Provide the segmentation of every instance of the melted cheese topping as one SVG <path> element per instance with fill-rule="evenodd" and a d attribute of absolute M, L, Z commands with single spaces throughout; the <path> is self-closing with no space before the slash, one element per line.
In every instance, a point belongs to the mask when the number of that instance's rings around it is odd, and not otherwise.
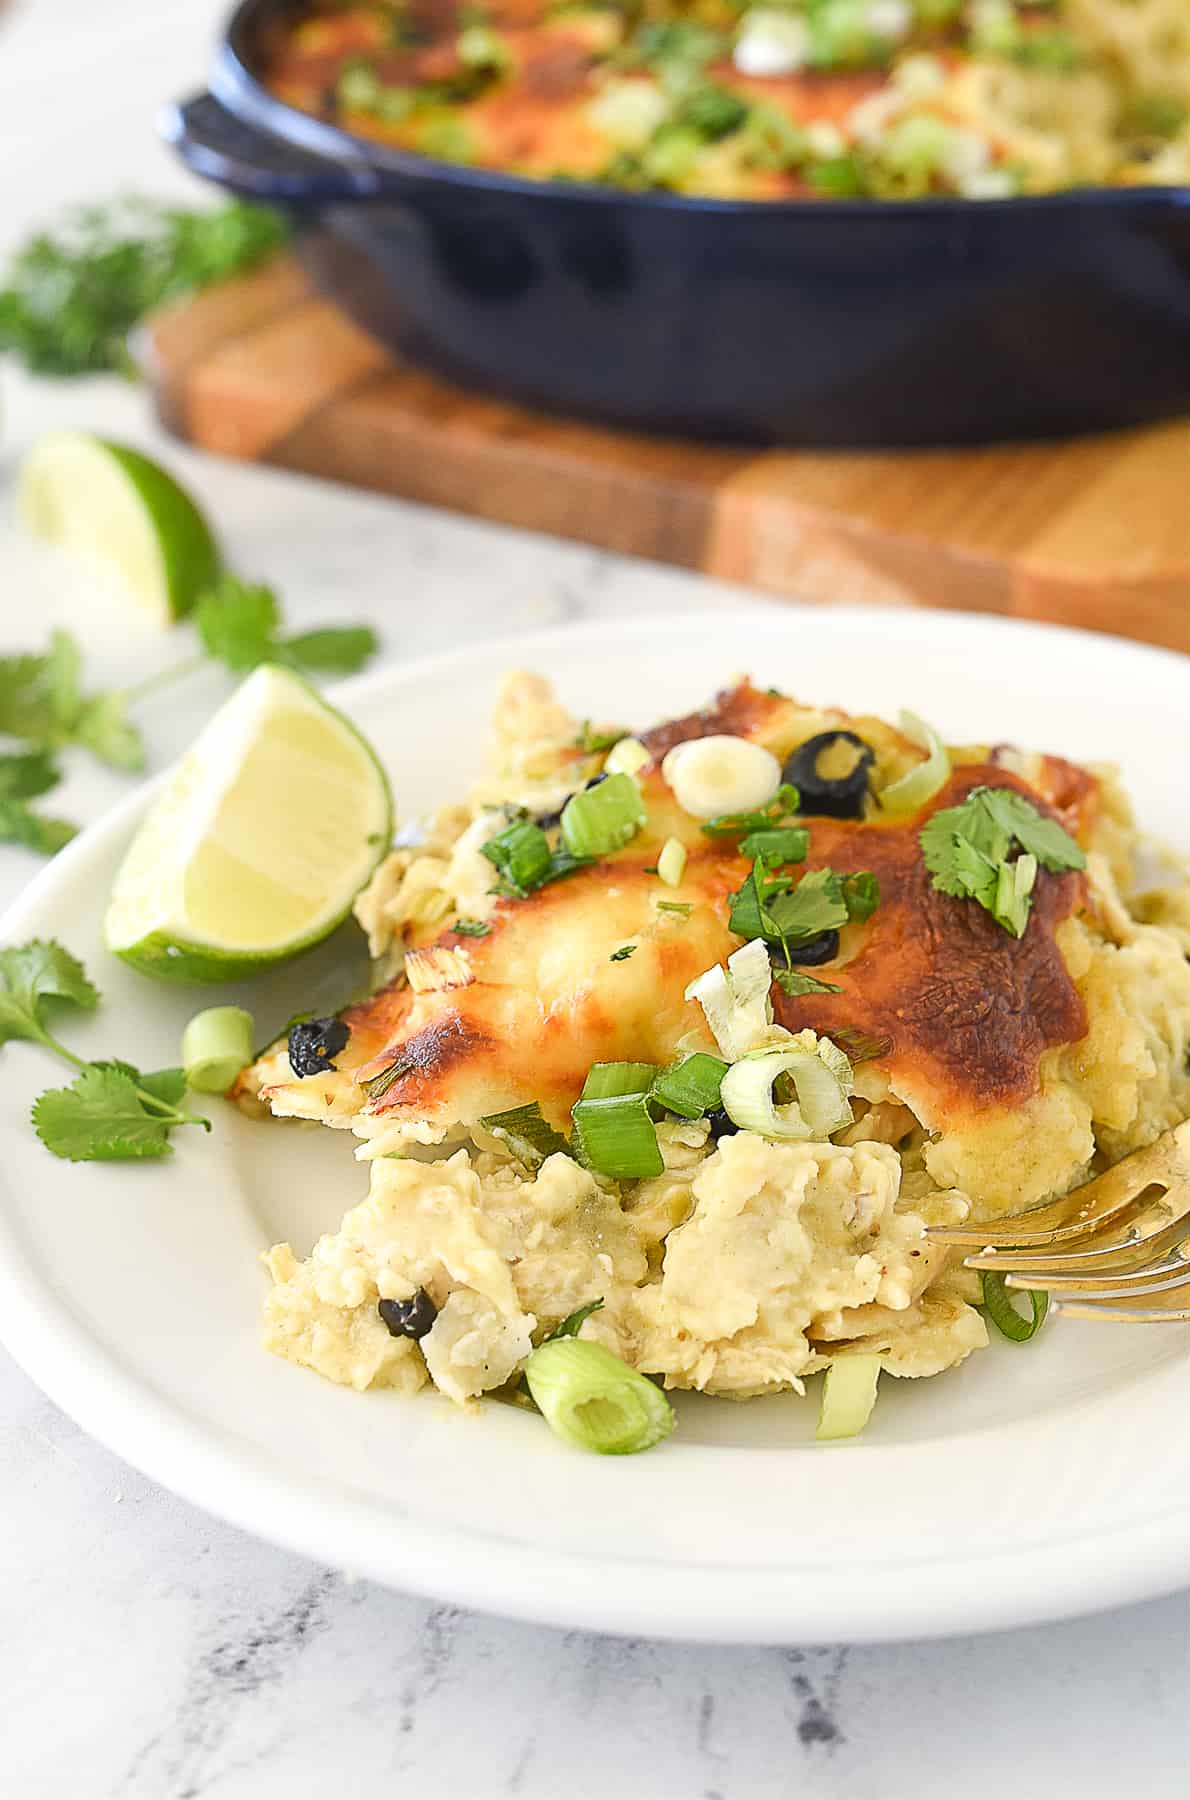
<path fill-rule="evenodd" d="M 727 730 L 765 744 L 782 755 L 838 714 L 815 714 L 743 681 L 706 710 L 644 734 L 654 760 L 638 774 L 649 823 L 626 849 L 520 899 L 499 899 L 489 915 L 487 936 L 425 933 L 409 974 L 344 1015 L 353 1035 L 338 1068 L 360 1085 L 397 1070 L 370 1102 L 356 1086 L 357 1108 L 376 1118 L 415 1121 L 437 1136 L 525 1102 L 538 1101 L 550 1122 L 564 1128 L 593 1061 L 642 1060 L 664 1065 L 691 1048 L 714 1049 L 699 1007 L 683 998 L 690 981 L 740 946 L 728 923 L 731 896 L 749 872 L 734 840 L 710 837 L 678 807 L 660 772 L 659 761 L 674 744 Z M 887 1044 L 874 1066 L 930 1129 L 1016 1107 L 1037 1091 L 1043 1053 L 1087 1034 L 1087 1014 L 1056 941 L 1055 930 L 1086 898 L 1082 876 L 1040 874 L 1030 928 L 1018 942 L 977 905 L 934 890 L 917 841 L 924 819 L 981 785 L 1011 786 L 1085 836 L 1095 810 L 1096 778 L 1052 757 L 1038 762 L 1036 786 L 994 762 L 964 763 L 929 805 L 907 819 L 847 821 L 807 817 L 811 840 L 805 868 L 872 869 L 881 881 L 881 903 L 870 920 L 844 928 L 839 960 L 819 973 L 843 991 L 791 999 L 773 990 L 778 1021 L 791 1029 L 857 1033 Z M 914 753 L 889 726 L 863 719 L 850 722 L 875 748 L 878 768 L 893 769 Z M 689 851 L 681 884 L 671 889 L 654 872 L 660 846 L 673 836 Z"/>

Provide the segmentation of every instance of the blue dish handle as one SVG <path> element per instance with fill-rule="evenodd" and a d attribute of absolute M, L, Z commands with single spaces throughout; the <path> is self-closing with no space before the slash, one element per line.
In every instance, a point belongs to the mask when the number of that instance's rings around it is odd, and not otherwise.
<path fill-rule="evenodd" d="M 168 106 L 161 118 L 161 133 L 192 171 L 244 197 L 291 206 L 316 206 L 374 197 L 379 185 L 376 172 L 365 165 L 335 161 L 294 147 L 245 123 L 208 92 Z"/>

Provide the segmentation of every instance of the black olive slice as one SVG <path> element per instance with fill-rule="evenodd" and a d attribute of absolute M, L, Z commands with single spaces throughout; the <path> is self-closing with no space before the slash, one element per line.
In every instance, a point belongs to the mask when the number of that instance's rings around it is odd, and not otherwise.
<path fill-rule="evenodd" d="M 420 1288 L 408 1301 L 381 1298 L 378 1303 L 378 1312 L 390 1334 L 395 1337 L 408 1337 L 417 1341 L 426 1336 L 432 1327 L 437 1316 L 437 1310 L 426 1289 Z"/>
<path fill-rule="evenodd" d="M 789 957 L 794 965 L 815 966 L 832 961 L 838 955 L 840 939 L 838 929 L 830 929 L 799 943 L 791 940 L 787 941 Z"/>
<path fill-rule="evenodd" d="M 797 788 L 800 796 L 799 813 L 840 818 L 861 818 L 869 782 L 869 772 L 875 758 L 874 750 L 854 733 L 846 730 L 831 730 L 816 735 L 798 747 L 785 762 L 783 779 Z M 831 779 L 818 774 L 817 764 L 824 752 L 840 741 L 853 745 L 859 753 L 853 769 L 845 776 Z"/>
<path fill-rule="evenodd" d="M 333 1016 L 297 1022 L 293 1025 L 288 1036 L 288 1056 L 293 1073 L 301 1078 L 320 1074 L 335 1067 L 333 1058 L 346 1047 L 350 1035 L 348 1025 Z"/>

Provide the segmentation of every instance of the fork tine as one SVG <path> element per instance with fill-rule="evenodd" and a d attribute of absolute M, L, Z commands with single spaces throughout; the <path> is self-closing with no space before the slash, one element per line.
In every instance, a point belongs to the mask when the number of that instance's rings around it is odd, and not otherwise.
<path fill-rule="evenodd" d="M 1044 1272 L 1033 1275 L 1008 1274 L 1005 1286 L 1017 1291 L 1044 1290 L 1057 1300 L 1067 1294 L 1077 1298 L 1106 1300 L 1156 1292 L 1190 1283 L 1190 1266 L 1184 1258 L 1175 1255 L 1133 1271 L 1120 1273 L 1107 1271 L 1096 1274 L 1070 1274 Z"/>
<path fill-rule="evenodd" d="M 1190 1322 L 1190 1280 L 1178 1287 L 1167 1289 L 1160 1304 L 1153 1304 L 1148 1296 L 1141 1294 L 1124 1298 L 1093 1300 L 1082 1296 L 1071 1300 L 1058 1300 L 1052 1303 L 1050 1310 L 1065 1316 L 1132 1324 Z"/>
<path fill-rule="evenodd" d="M 1121 1226 L 1153 1187 L 1177 1193 L 1177 1201 L 1167 1200 L 1168 1207 L 1183 1206 L 1183 1215 L 1190 1210 L 1190 1121 L 1185 1122 L 1149 1146 L 1133 1153 L 1112 1168 L 1057 1201 L 1024 1214 L 959 1226 L 928 1228 L 931 1241 L 978 1251 L 997 1249 L 1037 1250 L 1090 1238 L 1112 1226 Z"/>
<path fill-rule="evenodd" d="M 1172 1219 L 1162 1216 L 1154 1230 L 1146 1232 L 1135 1225 L 1123 1236 L 1102 1244 L 1091 1242 L 1088 1247 L 1065 1250 L 1056 1249 L 1046 1253 L 1023 1253 L 1012 1250 L 992 1250 L 964 1258 L 964 1266 L 973 1269 L 990 1269 L 1021 1274 L 1086 1274 L 1097 1277 L 1138 1268 L 1173 1250 L 1190 1236 L 1190 1220 L 1180 1215 Z"/>

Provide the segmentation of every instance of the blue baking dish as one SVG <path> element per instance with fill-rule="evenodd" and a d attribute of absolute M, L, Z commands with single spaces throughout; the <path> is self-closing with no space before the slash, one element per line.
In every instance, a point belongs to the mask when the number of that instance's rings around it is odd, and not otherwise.
<path fill-rule="evenodd" d="M 284 0 L 242 0 L 216 50 L 209 91 L 168 108 L 163 130 L 189 167 L 233 192 L 273 203 L 324 229 L 298 238 L 318 285 L 376 334 L 458 379 L 538 406 L 650 431 L 759 443 L 829 447 L 964 444 L 1071 434 L 1152 421 L 1190 408 L 1190 188 L 1115 188 L 994 201 L 725 201 L 520 178 L 443 163 L 367 141 L 280 103 L 258 80 L 262 35 L 285 9 Z"/>

